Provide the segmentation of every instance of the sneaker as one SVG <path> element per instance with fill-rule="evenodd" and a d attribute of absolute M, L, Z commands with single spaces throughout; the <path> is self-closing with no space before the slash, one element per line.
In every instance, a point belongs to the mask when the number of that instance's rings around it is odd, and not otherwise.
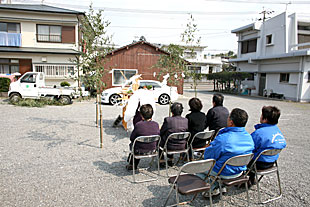
<path fill-rule="evenodd" d="M 220 191 L 219 188 L 214 189 L 211 193 L 212 198 L 213 196 L 217 196 L 220 195 Z M 203 197 L 208 198 L 209 198 L 209 193 L 210 192 L 206 191 L 202 193 Z M 226 193 L 227 191 L 227 190 L 224 186 L 222 189 L 222 194 Z"/>

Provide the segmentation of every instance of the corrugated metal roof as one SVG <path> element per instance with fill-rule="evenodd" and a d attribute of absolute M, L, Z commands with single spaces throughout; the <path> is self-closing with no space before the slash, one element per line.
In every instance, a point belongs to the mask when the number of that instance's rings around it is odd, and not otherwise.
<path fill-rule="evenodd" d="M 24 48 L 16 47 L 0 47 L 0 52 L 7 52 L 24 53 L 39 53 L 56 54 L 66 54 L 75 55 L 79 53 L 78 51 L 71 49 L 67 49 L 49 48 L 36 48 L 26 47 L 28 48 L 22 47 Z"/>
<path fill-rule="evenodd" d="M 0 4 L 0 9 L 18 10 L 23 11 L 27 11 L 42 12 L 55 13 L 74 14 L 84 14 L 84 12 L 83 12 L 72 10 L 56 7 L 40 4 Z"/>

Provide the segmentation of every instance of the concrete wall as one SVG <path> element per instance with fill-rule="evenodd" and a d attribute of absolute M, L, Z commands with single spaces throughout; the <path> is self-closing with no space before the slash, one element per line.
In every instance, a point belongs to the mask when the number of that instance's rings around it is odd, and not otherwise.
<path fill-rule="evenodd" d="M 257 44 L 261 44 L 261 51 L 257 51 L 260 53 L 260 56 L 267 56 L 277 54 L 281 54 L 286 52 L 286 13 L 283 13 L 266 21 L 265 22 L 261 27 L 261 36 L 260 40 L 261 42 Z M 272 44 L 266 44 L 266 36 L 268 35 L 272 35 Z"/>
<path fill-rule="evenodd" d="M 303 71 L 304 71 L 301 75 L 302 86 L 301 91 L 301 100 L 299 101 L 304 101 L 309 102 L 310 100 L 310 82 L 308 82 L 308 74 L 310 71 L 310 57 L 307 57 L 303 59 Z"/>
<path fill-rule="evenodd" d="M 267 74 L 266 77 L 266 88 L 268 89 L 272 89 L 274 93 L 284 94 L 285 98 L 287 99 L 296 101 L 297 99 L 296 94 L 297 96 L 297 84 L 283 83 L 281 83 L 279 82 L 280 78 L 280 74 Z M 299 75 L 297 74 L 295 73 L 295 75 Z"/>

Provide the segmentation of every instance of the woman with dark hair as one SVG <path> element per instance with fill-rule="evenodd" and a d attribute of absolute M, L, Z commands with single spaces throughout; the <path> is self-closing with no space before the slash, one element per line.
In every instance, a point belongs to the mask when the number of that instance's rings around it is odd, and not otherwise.
<path fill-rule="evenodd" d="M 188 120 L 188 130 L 191 134 L 191 139 L 190 137 L 189 144 L 190 144 L 194 135 L 200 132 L 204 131 L 205 127 L 206 117 L 205 113 L 201 112 L 202 106 L 203 108 L 201 101 L 197 98 L 193 98 L 189 100 L 190 113 L 186 115 L 186 117 Z M 195 139 L 193 143 L 193 147 L 195 148 L 204 147 L 205 145 L 205 140 L 201 139 Z M 192 153 L 190 150 L 190 157 L 192 157 Z"/>

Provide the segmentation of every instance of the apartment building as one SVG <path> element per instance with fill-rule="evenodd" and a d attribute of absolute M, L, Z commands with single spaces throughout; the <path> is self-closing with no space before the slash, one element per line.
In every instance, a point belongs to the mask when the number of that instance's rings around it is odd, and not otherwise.
<path fill-rule="evenodd" d="M 79 53 L 79 46 L 78 42 L 80 37 L 79 32 L 79 26 L 81 17 L 86 14 L 81 12 L 45 5 L 17 4 L 0 4 L 0 73 L 13 73 L 18 72 L 22 74 L 28 71 L 44 72 L 46 76 L 46 85 L 57 85 L 64 80 L 69 82 L 73 86 L 77 86 L 77 82 L 74 79 L 77 75 L 76 65 L 73 61 Z"/>
<path fill-rule="evenodd" d="M 238 71 L 249 72 L 253 76 L 242 82 L 244 87 L 252 89 L 252 94 L 263 96 L 271 93 L 283 95 L 287 99 L 304 102 L 310 102 L 310 15 L 293 13 L 292 15 L 285 12 L 263 22 L 256 22 L 231 31 L 238 36 L 238 49 L 237 58 L 229 60 L 236 65 Z"/>

